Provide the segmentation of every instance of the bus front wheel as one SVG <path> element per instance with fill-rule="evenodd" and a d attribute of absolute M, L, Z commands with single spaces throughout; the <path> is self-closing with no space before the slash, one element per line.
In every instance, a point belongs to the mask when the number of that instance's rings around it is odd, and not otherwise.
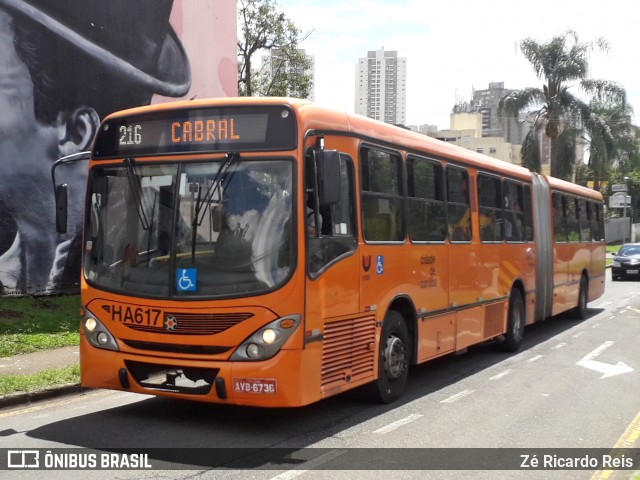
<path fill-rule="evenodd" d="M 387 314 L 383 323 L 378 354 L 378 379 L 367 386 L 366 395 L 370 400 L 380 403 L 390 403 L 398 399 L 405 390 L 408 376 L 410 356 L 410 343 L 408 329 L 403 317 L 398 312 L 391 310 Z"/>

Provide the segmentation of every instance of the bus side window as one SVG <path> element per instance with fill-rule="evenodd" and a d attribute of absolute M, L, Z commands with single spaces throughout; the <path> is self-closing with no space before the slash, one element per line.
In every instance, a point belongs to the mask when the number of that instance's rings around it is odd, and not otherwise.
<path fill-rule="evenodd" d="M 554 192 L 552 195 L 553 217 L 554 235 L 554 242 L 567 242 L 567 231 L 566 218 L 567 214 L 566 207 L 566 199 L 559 192 Z"/>
<path fill-rule="evenodd" d="M 449 237 L 451 241 L 458 242 L 458 241 L 467 242 L 471 240 L 471 216 L 469 194 L 469 178 L 468 173 L 465 169 L 453 167 L 447 167 L 446 172 L 447 196 L 447 211 L 449 227 Z"/>
<path fill-rule="evenodd" d="M 501 183 L 499 177 L 483 174 L 478 174 L 478 194 L 480 233 L 482 242 L 497 242 L 502 241 L 504 236 L 503 203 Z M 509 230 L 513 229 L 510 223 Z"/>
<path fill-rule="evenodd" d="M 534 235 L 533 225 L 532 204 L 531 188 L 530 185 L 525 185 L 523 195 L 523 217 L 525 233 L 525 241 L 533 241 Z"/>
<path fill-rule="evenodd" d="M 507 242 L 523 242 L 525 239 L 525 214 L 523 208 L 523 185 L 506 179 L 503 184 L 504 194 L 505 235 Z"/>
<path fill-rule="evenodd" d="M 410 239 L 415 242 L 426 241 L 432 241 L 441 242 L 445 240 L 447 233 L 443 181 L 443 169 L 442 164 L 411 156 L 407 157 L 408 208 L 408 219 L 407 226 Z"/>
<path fill-rule="evenodd" d="M 591 233 L 590 229 L 591 218 L 590 203 L 583 199 L 579 199 L 578 202 L 578 212 L 580 235 L 580 242 L 591 242 Z"/>
<path fill-rule="evenodd" d="M 362 211 L 364 236 L 366 241 L 395 242 L 402 242 L 405 238 L 403 219 L 403 210 L 404 200 L 403 195 L 402 164 L 400 155 L 381 150 L 370 148 L 362 148 L 360 154 L 362 186 Z"/>
<path fill-rule="evenodd" d="M 580 241 L 580 237 L 579 212 L 577 199 L 570 197 L 566 197 L 567 225 L 567 230 L 568 240 L 572 242 Z"/>
<path fill-rule="evenodd" d="M 604 227 L 603 206 L 601 203 L 589 202 L 591 209 L 591 233 L 592 241 L 602 241 L 604 238 Z"/>

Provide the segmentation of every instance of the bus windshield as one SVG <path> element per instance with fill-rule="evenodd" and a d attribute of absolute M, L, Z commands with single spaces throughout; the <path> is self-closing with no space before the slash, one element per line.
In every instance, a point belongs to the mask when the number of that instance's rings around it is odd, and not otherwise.
<path fill-rule="evenodd" d="M 111 291 L 150 297 L 177 298 L 236 296 L 268 291 L 281 285 L 291 274 L 294 257 L 292 235 L 292 162 L 287 160 L 249 161 L 241 160 L 238 154 L 229 154 L 226 158 L 214 161 L 193 163 L 169 163 L 146 165 L 128 159 L 119 166 L 97 166 L 91 172 L 88 191 L 87 228 L 85 234 L 84 273 L 89 284 Z"/>

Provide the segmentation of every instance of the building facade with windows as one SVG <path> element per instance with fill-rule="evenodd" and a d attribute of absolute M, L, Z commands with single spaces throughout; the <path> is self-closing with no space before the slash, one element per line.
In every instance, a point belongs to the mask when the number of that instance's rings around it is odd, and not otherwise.
<path fill-rule="evenodd" d="M 500 136 L 484 136 L 484 127 L 482 112 L 453 112 L 450 117 L 451 129 L 432 132 L 427 135 L 446 142 L 455 144 L 464 148 L 475 151 L 506 162 L 520 164 L 521 162 L 520 155 L 521 145 L 508 143 L 506 139 Z"/>
<path fill-rule="evenodd" d="M 507 142 L 514 144 L 521 144 L 530 127 L 529 125 L 524 124 L 523 120 L 515 117 L 510 117 L 498 111 L 499 100 L 508 94 L 513 91 L 504 87 L 504 82 L 491 82 L 487 89 L 476 90 L 472 89 L 472 99 L 468 102 L 459 102 L 454 106 L 453 113 L 471 113 L 476 112 L 481 115 L 483 137 L 502 137 Z"/>
<path fill-rule="evenodd" d="M 358 59 L 356 70 L 355 113 L 388 123 L 404 125 L 406 121 L 406 94 L 407 58 L 399 57 L 397 51 L 386 51 L 382 49 L 374 51 L 369 51 L 366 57 Z"/>

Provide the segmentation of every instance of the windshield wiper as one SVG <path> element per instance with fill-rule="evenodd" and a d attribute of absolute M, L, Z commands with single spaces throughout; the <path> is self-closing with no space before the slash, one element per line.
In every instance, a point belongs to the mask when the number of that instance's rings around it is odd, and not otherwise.
<path fill-rule="evenodd" d="M 150 230 L 151 226 L 146 216 L 143 201 L 143 193 L 140 178 L 135 174 L 133 158 L 125 158 L 123 162 L 129 183 L 134 199 L 136 205 L 136 209 L 142 226 L 145 231 Z"/>
<path fill-rule="evenodd" d="M 195 211 L 192 223 L 192 247 L 191 249 L 192 263 L 195 263 L 195 254 L 197 238 L 197 229 L 203 222 L 206 210 L 206 206 L 208 206 L 216 191 L 218 191 L 221 198 L 226 187 L 232 178 L 224 178 L 223 181 L 219 181 L 228 171 L 232 165 L 240 160 L 240 154 L 237 152 L 228 152 L 224 160 L 221 164 L 213 180 L 207 190 L 203 198 L 201 198 L 201 189 L 198 187 L 198 195 L 196 201 Z"/>

